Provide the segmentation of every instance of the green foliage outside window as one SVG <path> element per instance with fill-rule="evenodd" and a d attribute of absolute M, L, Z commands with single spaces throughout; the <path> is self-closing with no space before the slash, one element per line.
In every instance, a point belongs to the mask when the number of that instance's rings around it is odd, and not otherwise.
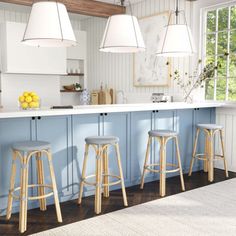
<path fill-rule="evenodd" d="M 216 65 L 220 65 L 220 67 L 216 72 L 214 78 L 206 81 L 205 87 L 206 91 L 206 99 L 212 100 L 214 99 L 219 100 L 223 100 L 236 101 L 236 6 L 229 6 L 231 7 L 226 7 L 207 12 L 206 25 L 206 64 L 210 63 L 214 63 Z"/>

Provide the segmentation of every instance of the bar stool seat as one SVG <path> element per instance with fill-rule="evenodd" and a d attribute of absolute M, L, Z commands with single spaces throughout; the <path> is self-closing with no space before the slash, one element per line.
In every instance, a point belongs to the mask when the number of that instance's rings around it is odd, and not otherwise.
<path fill-rule="evenodd" d="M 17 142 L 12 144 L 12 149 L 14 149 L 20 151 L 26 151 L 45 150 L 50 149 L 50 144 L 49 142 L 41 141 L 25 141 L 21 142 Z"/>
<path fill-rule="evenodd" d="M 149 136 L 156 137 L 162 137 L 160 136 L 166 137 L 171 136 L 169 137 L 173 136 L 177 136 L 178 134 L 177 132 L 169 130 L 152 130 L 148 132 Z"/>
<path fill-rule="evenodd" d="M 109 144 L 114 144 L 119 142 L 119 138 L 114 136 L 93 136 L 85 138 L 85 142 L 88 144 L 102 145 Z"/>
<path fill-rule="evenodd" d="M 109 197 L 109 187 L 114 185 L 121 184 L 124 206 L 128 206 L 123 174 L 120 155 L 119 146 L 119 138 L 114 136 L 93 136 L 85 138 L 86 145 L 85 143 L 85 149 L 83 166 L 79 193 L 78 204 L 81 204 L 82 200 L 83 191 L 84 185 L 91 185 L 95 187 L 95 213 L 97 214 L 101 213 L 101 195 L 102 189 L 104 197 Z M 86 176 L 86 168 L 87 164 L 89 147 L 93 147 L 95 151 L 96 155 L 96 173 L 92 175 Z M 118 165 L 119 175 L 116 175 L 109 173 L 109 166 L 108 149 L 111 145 L 115 148 L 117 163 Z M 95 182 L 88 181 L 87 179 L 91 178 L 95 176 Z M 109 181 L 109 177 L 116 180 L 114 181 Z"/>
<path fill-rule="evenodd" d="M 8 221 L 11 217 L 12 211 L 12 207 L 13 199 L 16 199 L 20 201 L 19 220 L 19 230 L 22 234 L 26 231 L 27 227 L 27 216 L 28 200 L 38 200 L 39 202 L 41 212 L 46 210 L 46 198 L 54 195 L 54 199 L 57 217 L 58 222 L 62 222 L 62 219 L 56 184 L 56 180 L 53 166 L 52 157 L 50 146 L 51 146 L 49 142 L 41 141 L 24 141 L 22 142 L 17 142 L 12 144 L 12 164 L 10 184 L 10 188 L 8 196 L 8 204 L 6 218 Z M 28 176 L 29 174 L 29 167 L 32 158 L 36 158 L 37 184 L 29 184 Z M 47 158 L 51 180 L 51 184 L 45 184 L 44 179 L 44 168 L 42 156 L 44 156 Z M 20 187 L 15 187 L 16 171 L 17 165 L 16 161 L 18 158 L 20 161 Z M 38 192 L 37 196 L 28 196 L 28 192 L 29 188 L 37 188 Z M 45 189 L 49 189 L 50 191 L 45 192 Z M 19 194 L 16 193 L 19 192 Z"/>
<path fill-rule="evenodd" d="M 223 126 L 215 124 L 197 124 L 197 128 L 205 129 L 212 130 L 223 129 Z"/>
<path fill-rule="evenodd" d="M 150 172 L 159 173 L 160 175 L 160 186 L 159 188 L 160 196 L 163 197 L 166 195 L 166 174 L 169 173 L 179 172 L 180 174 L 181 185 L 183 192 L 185 189 L 185 187 L 183 175 L 180 156 L 178 140 L 178 134 L 176 131 L 166 130 L 152 130 L 148 132 L 149 136 L 147 146 L 145 159 L 144 164 L 143 171 L 141 179 L 141 184 L 140 188 L 143 189 L 144 185 L 144 180 L 146 172 Z M 156 139 L 157 141 L 160 145 L 160 159 L 159 163 L 150 163 L 149 165 L 148 161 L 150 153 L 150 149 L 151 143 L 153 139 Z M 171 163 L 167 163 L 166 152 L 166 147 L 169 140 L 172 140 L 170 139 L 174 139 L 175 143 L 177 164 Z M 167 169 L 167 167 L 171 167 L 171 169 Z M 158 169 L 155 168 L 158 167 Z"/>

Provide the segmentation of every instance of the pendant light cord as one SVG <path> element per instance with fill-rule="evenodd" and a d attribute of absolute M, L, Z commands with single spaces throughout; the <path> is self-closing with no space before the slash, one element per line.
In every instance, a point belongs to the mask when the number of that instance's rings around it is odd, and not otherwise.
<path fill-rule="evenodd" d="M 179 22 L 179 12 L 180 14 L 179 7 L 179 0 L 176 0 L 176 8 L 175 12 L 176 18 L 176 24 L 180 23 Z"/>

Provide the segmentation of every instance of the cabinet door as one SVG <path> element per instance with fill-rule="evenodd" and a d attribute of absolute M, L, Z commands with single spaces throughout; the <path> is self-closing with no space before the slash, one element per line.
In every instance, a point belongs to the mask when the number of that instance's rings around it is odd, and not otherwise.
<path fill-rule="evenodd" d="M 175 111 L 173 110 L 169 111 L 160 111 L 156 113 L 155 112 L 154 129 L 167 130 L 176 130 L 175 115 Z M 168 163 L 174 163 L 175 159 L 175 151 L 174 144 L 173 140 L 169 140 L 171 141 L 168 141 L 166 151 L 166 159 Z M 160 146 L 159 142 L 155 141 L 154 144 L 154 161 L 155 163 L 159 163 L 160 161 L 160 156 L 159 154 Z"/>
<path fill-rule="evenodd" d="M 81 60 L 85 60 L 86 58 L 86 50 L 87 46 L 86 39 L 87 41 L 87 36 L 85 31 L 74 31 L 77 42 L 77 45 L 73 47 L 68 47 L 67 50 L 67 59 Z"/>
<path fill-rule="evenodd" d="M 82 172 L 84 158 L 85 144 L 85 138 L 89 136 L 96 136 L 100 134 L 99 129 L 100 119 L 99 115 L 95 114 L 91 114 L 87 115 L 74 115 L 72 118 L 72 123 L 73 131 L 72 140 L 73 162 L 73 193 L 77 195 L 79 188 L 79 184 Z M 91 147 L 89 151 L 89 157 L 87 162 L 86 175 L 90 175 L 95 174 L 95 161 L 96 163 L 95 153 L 92 147 Z M 84 188 L 85 195 L 91 190 L 91 188 L 93 192 L 95 187 L 86 185 Z"/>
<path fill-rule="evenodd" d="M 130 164 L 129 145 L 129 114 L 127 113 L 112 113 L 114 114 L 109 114 L 105 116 L 103 116 L 103 126 L 101 127 L 104 135 L 115 136 L 119 137 L 119 143 L 121 159 L 124 178 L 126 182 L 129 180 L 129 168 Z M 109 162 L 109 171 L 110 173 L 115 175 L 119 175 L 117 161 L 115 154 L 115 149 L 113 148 L 109 148 L 108 150 Z"/>
<path fill-rule="evenodd" d="M 151 130 L 152 126 L 152 113 L 150 112 L 135 112 L 131 113 L 131 168 L 130 166 L 131 174 L 131 182 L 135 184 L 139 184 L 141 176 L 143 169 L 144 162 L 146 150 L 148 138 L 148 132 Z M 146 182 L 152 180 L 152 174 L 147 174 L 145 180 Z M 152 163 L 152 151 L 151 149 L 150 156 L 150 163 Z"/>
<path fill-rule="evenodd" d="M 33 123 L 30 118 L 14 118 L 10 119 L 0 119 L 0 212 L 3 213 L 7 206 L 7 198 L 9 190 L 10 182 L 11 171 L 12 161 L 12 156 L 11 145 L 15 142 L 31 140 L 32 129 L 31 128 Z M 15 186 L 18 187 L 20 184 L 20 163 L 18 158 L 17 163 L 17 169 Z M 18 210 L 19 201 L 13 201 L 13 211 Z M 30 184 L 32 181 L 31 170 L 32 166 L 30 162 L 29 181 Z"/>
<path fill-rule="evenodd" d="M 41 74 L 66 74 L 66 48 L 52 48 L 34 47 L 25 45 L 21 43 L 25 29 L 26 25 L 22 23 L 11 22 L 7 22 L 1 26 L 5 29 L 2 32 L 2 37 L 5 37 L 5 42 L 2 46 L 2 53 L 4 53 L 3 68 L 4 73 L 18 73 Z"/>
<path fill-rule="evenodd" d="M 186 109 L 184 110 L 177 110 L 176 113 L 176 121 L 177 129 L 179 137 L 179 143 L 181 159 L 183 171 L 186 173 L 189 171 L 190 164 L 192 156 L 193 145 L 194 133 L 194 128 L 193 123 L 194 125 L 194 119 L 193 114 L 194 116 L 194 111 L 191 109 Z"/>
<path fill-rule="evenodd" d="M 71 129 L 71 116 L 56 116 L 54 117 L 43 117 L 39 120 L 37 120 L 36 132 L 37 136 L 37 140 L 47 141 L 51 143 L 51 147 L 53 158 L 53 162 L 59 196 L 63 199 L 63 197 L 72 193 L 72 152 Z M 49 184 L 51 180 L 50 178 L 48 164 L 44 164 L 45 170 L 45 181 Z"/>

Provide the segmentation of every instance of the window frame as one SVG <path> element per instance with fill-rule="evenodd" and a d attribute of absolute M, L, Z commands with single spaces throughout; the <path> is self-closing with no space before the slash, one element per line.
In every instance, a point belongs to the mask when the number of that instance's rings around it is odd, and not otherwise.
<path fill-rule="evenodd" d="M 227 52 L 231 51 L 230 50 L 230 34 L 232 31 L 230 23 L 231 23 L 231 14 L 230 7 L 236 7 L 236 1 L 232 1 L 234 2 L 223 3 L 212 6 L 209 6 L 202 9 L 201 20 L 201 31 L 200 29 L 201 35 L 201 45 L 202 50 L 200 55 L 203 60 L 203 64 L 202 69 L 204 65 L 205 67 L 207 55 L 206 48 L 207 50 L 206 42 L 207 44 L 207 35 L 210 35 L 207 31 L 207 13 L 210 11 L 216 11 L 216 27 L 215 31 L 211 32 L 211 33 L 216 35 L 215 40 L 215 46 L 214 55 L 215 65 L 217 65 L 217 60 L 219 55 L 218 52 L 218 33 L 221 32 L 226 32 L 227 30 Z M 206 99 L 206 92 L 205 95 L 205 100 L 208 101 L 215 101 L 231 103 L 236 103 L 236 100 L 228 100 L 229 91 L 229 87 L 230 71 L 229 72 L 230 66 L 230 54 L 226 55 L 227 59 L 226 68 L 226 73 L 225 77 L 226 77 L 225 100 L 217 100 L 217 72 L 215 72 L 214 81 L 214 90 L 213 99 Z M 222 31 L 218 31 L 218 11 L 223 8 L 228 8 L 228 22 L 227 29 Z"/>

